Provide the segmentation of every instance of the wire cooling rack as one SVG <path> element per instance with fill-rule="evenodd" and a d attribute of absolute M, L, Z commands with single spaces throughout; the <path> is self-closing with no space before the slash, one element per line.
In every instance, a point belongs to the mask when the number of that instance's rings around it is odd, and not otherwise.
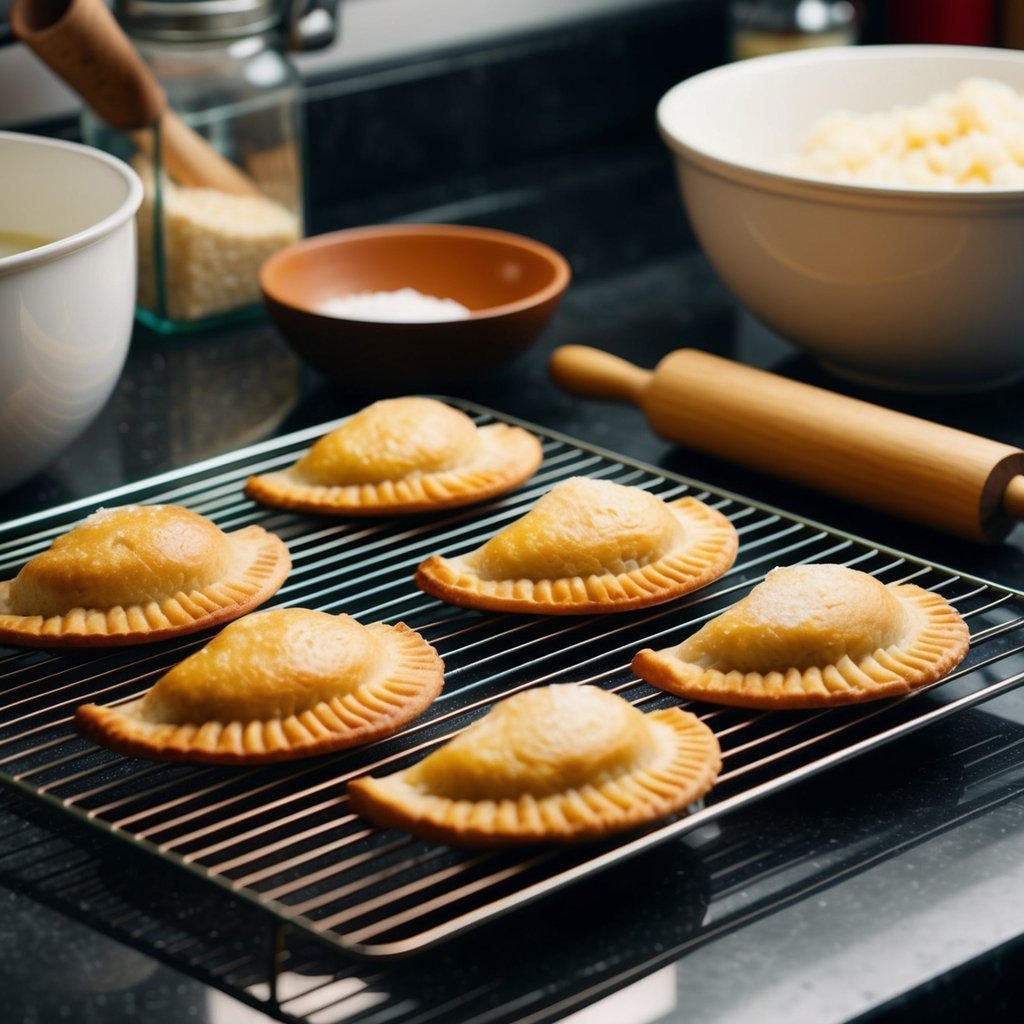
<path fill-rule="evenodd" d="M 78 737 L 70 726 L 74 709 L 84 702 L 112 703 L 139 695 L 173 664 L 202 645 L 207 635 L 100 653 L 0 649 L 0 781 L 158 857 L 349 953 L 373 959 L 415 953 L 727 815 L 730 811 L 1018 686 L 1024 679 L 1024 594 L 938 566 L 533 426 L 544 445 L 544 462 L 535 477 L 511 495 L 466 509 L 414 518 L 336 519 L 266 509 L 246 499 L 242 489 L 248 475 L 287 466 L 332 422 L 0 527 L 0 578 L 11 578 L 25 561 L 97 506 L 141 502 L 182 503 L 230 530 L 255 522 L 281 535 L 292 553 L 293 573 L 270 603 L 346 612 L 364 623 L 405 621 L 438 649 L 446 663 L 445 691 L 424 715 L 398 735 L 352 751 L 292 763 L 244 769 L 153 763 L 112 754 Z M 423 756 L 511 693 L 552 682 L 590 683 L 609 689 L 645 710 L 685 703 L 715 731 L 723 749 L 723 775 L 701 806 L 640 833 L 568 849 L 460 851 L 371 826 L 348 810 L 344 783 L 359 774 L 397 771 Z M 836 561 L 872 573 L 886 582 L 909 581 L 944 594 L 969 623 L 973 644 L 966 660 L 947 679 L 903 699 L 813 712 L 753 712 L 680 702 L 635 679 L 628 665 L 641 646 L 668 646 L 738 599 L 776 565 Z M 430 554 L 468 551 L 517 518 L 557 482 L 579 474 L 641 487 L 667 499 L 689 494 L 720 509 L 740 534 L 739 557 L 730 572 L 712 586 L 669 605 L 618 615 L 557 618 L 473 612 L 445 605 L 421 593 L 411 582 L 413 568 Z M 482 423 L 510 418 L 466 403 L 452 402 Z"/>

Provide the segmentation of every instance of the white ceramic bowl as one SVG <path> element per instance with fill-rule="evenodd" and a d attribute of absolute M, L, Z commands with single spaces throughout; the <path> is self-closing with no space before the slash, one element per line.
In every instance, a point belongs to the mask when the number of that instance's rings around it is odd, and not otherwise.
<path fill-rule="evenodd" d="M 128 165 L 97 150 L 81 145 L 22 133 L 0 132 L 0 239 L 15 234 L 47 240 L 35 248 L 0 257 L 0 492 L 8 490 L 46 466 L 94 419 L 110 395 L 121 373 L 131 337 L 135 303 L 136 271 L 135 215 L 142 198 L 141 182 Z"/>
<path fill-rule="evenodd" d="M 804 51 L 758 58 L 717 68 L 681 82 L 662 98 L 657 111 L 659 129 L 674 158 L 685 207 L 700 244 L 724 282 L 755 317 L 841 374 L 881 386 L 941 390 L 981 389 L 1001 384 L 1024 375 L 1024 188 L 944 190 L 848 184 L 803 178 L 780 171 L 777 163 L 798 150 L 816 118 L 830 111 L 886 112 L 898 106 L 915 106 L 971 77 L 997 79 L 1024 93 L 1024 52 L 953 46 L 868 46 Z"/>

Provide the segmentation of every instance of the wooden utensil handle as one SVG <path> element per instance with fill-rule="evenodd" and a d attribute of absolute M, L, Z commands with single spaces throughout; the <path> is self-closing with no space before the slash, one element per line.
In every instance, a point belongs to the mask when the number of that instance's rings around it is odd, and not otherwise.
<path fill-rule="evenodd" d="M 220 155 L 205 138 L 193 129 L 173 109 L 167 109 L 160 118 L 159 129 L 161 136 L 161 160 L 163 168 L 174 182 L 180 185 L 208 188 L 229 194 L 255 196 L 263 193 L 249 176 L 228 160 Z M 140 131 L 131 133 L 133 140 L 140 151 L 152 158 L 153 138 L 150 132 Z"/>
<path fill-rule="evenodd" d="M 589 397 L 625 401 L 642 406 L 645 395 L 652 379 L 652 373 L 608 352 L 581 345 L 566 345 L 558 348 L 552 354 L 549 365 L 549 371 L 554 380 L 567 391 Z"/>
<path fill-rule="evenodd" d="M 1004 444 L 762 371 L 695 349 L 680 349 L 663 358 L 641 389 L 616 383 L 622 370 L 604 354 L 579 346 L 568 346 L 552 354 L 552 375 L 567 390 L 596 397 L 639 397 L 639 403 L 657 434 L 690 448 L 972 540 L 993 541 L 1005 535 L 1024 506 L 1024 490 L 1018 475 L 1024 472 L 1024 452 Z"/>
<path fill-rule="evenodd" d="M 164 91 L 123 32 L 110 11 L 100 0 L 15 0 L 10 11 L 10 23 L 15 34 L 92 107 L 104 121 L 123 131 L 152 125 L 167 107 Z"/>
<path fill-rule="evenodd" d="M 60 77 L 109 125 L 131 133 L 136 145 L 147 154 L 152 149 L 150 131 L 160 125 L 163 166 L 178 184 L 204 186 L 235 194 L 254 195 L 260 191 L 248 177 L 167 107 L 164 90 L 102 0 L 14 0 L 10 12 L 10 23 L 15 35 Z"/>

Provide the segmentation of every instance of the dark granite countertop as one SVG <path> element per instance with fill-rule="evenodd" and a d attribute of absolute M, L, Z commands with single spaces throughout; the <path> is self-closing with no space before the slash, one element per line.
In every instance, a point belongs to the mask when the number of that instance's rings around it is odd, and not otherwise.
<path fill-rule="evenodd" d="M 576 1023 L 680 1021 L 715 1024 L 987 1020 L 1018 1021 L 1024 1006 L 1020 967 L 1024 948 L 1024 697 L 1010 693 L 732 814 L 718 827 L 711 856 L 698 842 L 669 843 L 584 884 L 404 962 L 364 966 L 275 931 L 268 920 L 230 896 L 66 820 L 46 806 L 0 789 L 0 1020 L 15 1022 L 207 1021 L 216 1024 L 271 1020 L 546 1021 L 581 1013 Z M 954 398 L 869 392 L 830 377 L 739 309 L 694 245 L 678 202 L 667 158 L 655 144 L 635 140 L 587 162 L 540 158 L 487 185 L 493 201 L 416 206 L 418 219 L 461 220 L 521 231 L 555 245 L 568 256 L 576 274 L 562 307 L 534 350 L 496 378 L 464 388 L 457 396 L 1012 588 L 1024 585 L 1024 528 L 991 548 L 955 540 L 697 455 L 654 436 L 635 407 L 566 396 L 547 377 L 547 356 L 560 343 L 591 343 L 649 368 L 672 349 L 691 345 L 1018 445 L 1024 444 L 1024 385 Z M 12 519 L 353 411 L 364 402 L 296 361 L 269 322 L 257 320 L 217 334 L 166 340 L 138 331 L 119 387 L 98 421 L 48 471 L 2 499 L 3 519 Z M 324 202 L 313 227 L 320 231 L 353 220 L 352 211 Z M 372 1010 L 375 987 L 402 994 L 379 1019 Z M 273 993 L 270 966 L 287 945 L 289 956 Z M 398 214 L 382 205 L 374 219 Z"/>

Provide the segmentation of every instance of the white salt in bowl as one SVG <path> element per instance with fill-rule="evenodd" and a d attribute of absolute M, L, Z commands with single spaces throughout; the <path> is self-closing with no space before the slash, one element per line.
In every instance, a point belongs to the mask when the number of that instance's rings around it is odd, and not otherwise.
<path fill-rule="evenodd" d="M 1019 280 L 1024 257 L 1024 188 L 1017 186 L 968 189 L 863 184 L 800 176 L 785 169 L 781 161 L 797 152 L 818 118 L 837 109 L 874 114 L 917 105 L 969 78 L 989 78 L 1024 92 L 1024 52 L 953 46 L 869 46 L 813 50 L 763 57 L 719 67 L 681 82 L 663 97 L 657 109 L 658 128 L 673 157 L 685 208 L 702 248 L 724 282 L 753 316 L 839 374 L 882 387 L 944 391 L 991 388 L 1024 376 L 1024 291 Z"/>
<path fill-rule="evenodd" d="M 9 490 L 46 466 L 86 428 L 107 401 L 121 373 L 131 338 L 135 304 L 136 252 L 134 216 L 142 197 L 141 182 L 128 165 L 93 148 L 32 135 L 0 131 L 0 239 L 7 241 L 0 258 L 0 492 Z"/>
<path fill-rule="evenodd" d="M 454 388 L 462 383 L 498 373 L 533 345 L 554 313 L 572 276 L 567 261 L 551 247 L 521 235 L 488 228 L 446 224 L 402 224 L 356 228 L 315 236 L 281 250 L 263 264 L 259 282 L 270 315 L 291 347 L 305 360 L 350 390 L 379 395 Z M 451 319 L 451 304 L 464 307 L 459 319 Z M 353 297 L 360 297 L 361 310 L 349 307 Z"/>

